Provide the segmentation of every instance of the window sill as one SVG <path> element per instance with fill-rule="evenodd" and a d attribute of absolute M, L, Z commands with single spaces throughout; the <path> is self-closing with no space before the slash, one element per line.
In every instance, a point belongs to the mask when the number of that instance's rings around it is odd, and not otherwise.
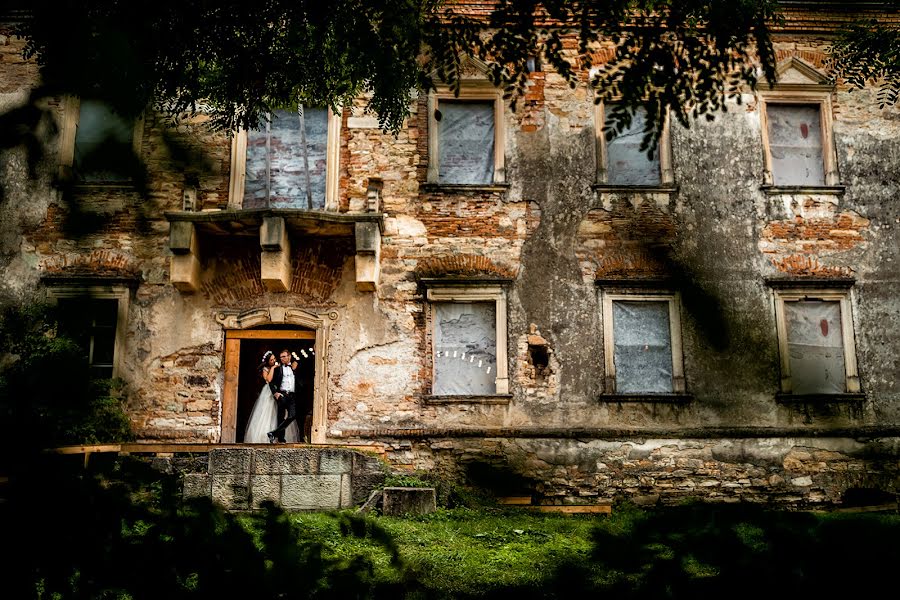
<path fill-rule="evenodd" d="M 432 183 L 425 183 L 420 186 L 421 191 L 432 193 L 454 194 L 459 193 L 473 192 L 504 193 L 511 185 L 507 183 L 481 184 L 454 184 Z"/>
<path fill-rule="evenodd" d="M 678 186 L 671 184 L 649 185 L 627 185 L 600 183 L 595 183 L 591 185 L 592 190 L 602 193 L 659 193 L 672 194 L 678 192 Z"/>
<path fill-rule="evenodd" d="M 822 393 L 808 394 L 776 393 L 776 402 L 789 404 L 804 403 L 835 403 L 858 402 L 863 401 L 867 398 L 864 392 L 857 392 L 855 393 L 844 393 L 828 394 Z"/>
<path fill-rule="evenodd" d="M 509 404 L 512 394 L 497 394 L 495 395 L 428 395 L 423 398 L 425 404 L 437 405 L 466 403 L 477 404 L 500 404 L 504 405 Z"/>
<path fill-rule="evenodd" d="M 759 189 L 768 195 L 790 195 L 803 194 L 826 195 L 843 195 L 846 189 L 844 185 L 828 186 L 778 186 L 765 184 L 767 185 L 761 185 Z"/>
<path fill-rule="evenodd" d="M 684 393 L 624 393 L 620 394 L 616 393 L 605 393 L 599 395 L 598 400 L 602 402 L 616 402 L 627 403 L 639 402 L 680 404 L 689 402 L 694 399 L 692 394 Z"/>

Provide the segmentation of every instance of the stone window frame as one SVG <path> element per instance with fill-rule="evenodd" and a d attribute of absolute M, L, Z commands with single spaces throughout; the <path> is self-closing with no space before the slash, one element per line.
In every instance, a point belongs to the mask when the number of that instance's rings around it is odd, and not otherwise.
<path fill-rule="evenodd" d="M 428 128 L 428 161 L 426 179 L 428 185 L 450 188 L 460 188 L 473 189 L 506 185 L 505 156 L 506 130 L 503 92 L 486 79 L 463 79 L 458 95 L 446 84 L 437 84 L 427 97 Z M 480 184 L 464 184 L 442 183 L 439 178 L 440 158 L 439 123 L 435 115 L 442 101 L 493 101 L 494 131 L 493 174 L 492 182 Z"/>
<path fill-rule="evenodd" d="M 780 361 L 780 394 L 784 397 L 812 397 L 841 396 L 841 394 L 795 394 L 792 389 L 790 359 L 785 312 L 785 302 L 808 300 L 835 301 L 840 302 L 841 318 L 841 329 L 845 371 L 845 395 L 861 395 L 861 389 L 856 355 L 851 293 L 851 289 L 840 289 L 833 287 L 815 287 L 807 288 L 779 283 L 779 288 L 773 290 L 776 331 Z"/>
<path fill-rule="evenodd" d="M 77 129 L 80 118 L 80 111 L 81 99 L 76 96 L 65 96 L 61 102 L 62 112 L 60 128 L 59 167 L 59 177 L 65 180 L 73 180 L 76 186 L 85 188 L 100 187 L 132 187 L 132 182 L 128 181 L 94 182 L 80 182 L 74 179 L 74 172 L 73 167 L 75 151 L 75 144 Z M 132 135 L 132 151 L 137 155 L 141 153 L 145 121 L 145 117 L 143 113 L 134 119 L 134 127 Z"/>
<path fill-rule="evenodd" d="M 123 357 L 126 345 L 126 332 L 131 288 L 124 285 L 86 285 L 65 285 L 48 287 L 47 291 L 48 299 L 52 305 L 57 305 L 60 299 L 81 299 L 102 300 L 113 299 L 117 300 L 117 314 L 112 375 L 113 378 L 119 377 L 122 372 Z"/>
<path fill-rule="evenodd" d="M 615 291 L 602 290 L 601 294 L 605 379 L 605 396 L 633 396 L 641 399 L 677 397 L 687 396 L 684 370 L 684 364 L 680 293 L 664 290 L 643 290 L 639 292 Z M 667 301 L 669 310 L 670 341 L 672 352 L 672 391 L 663 394 L 648 392 L 632 392 L 619 394 L 616 389 L 615 351 L 613 305 L 614 301 L 643 302 L 641 301 L 654 302 Z"/>
<path fill-rule="evenodd" d="M 780 64 L 777 69 L 779 78 L 791 69 L 808 78 L 810 83 L 782 82 L 757 90 L 757 98 L 760 109 L 760 127 L 763 155 L 763 190 L 777 192 L 783 189 L 810 188 L 819 191 L 837 190 L 842 191 L 839 174 L 833 127 L 833 112 L 832 97 L 835 87 L 827 78 L 812 67 L 792 57 Z M 820 114 L 820 127 L 822 134 L 822 155 L 824 174 L 824 186 L 795 185 L 775 186 L 769 139 L 767 109 L 770 104 L 783 105 L 787 104 L 806 105 L 818 105 Z"/>
<path fill-rule="evenodd" d="M 340 166 L 341 133 L 343 118 L 343 107 L 338 108 L 336 112 L 329 106 L 327 114 L 326 164 L 324 210 L 334 212 L 339 211 L 339 188 Z M 229 210 L 242 210 L 243 204 L 246 176 L 246 159 L 248 131 L 245 127 L 235 132 L 232 138 L 229 185 L 228 206 Z"/>
<path fill-rule="evenodd" d="M 664 117 L 663 127 L 658 144 L 658 148 L 660 172 L 660 182 L 655 185 L 637 185 L 608 183 L 608 160 L 607 141 L 603 131 L 606 121 L 606 102 L 602 101 L 594 105 L 594 125 L 596 158 L 595 187 L 610 188 L 621 188 L 626 190 L 641 189 L 670 189 L 674 187 L 673 156 L 671 138 L 671 120 L 668 110 Z M 612 99 L 608 103 L 617 104 L 616 99 Z"/>
<path fill-rule="evenodd" d="M 436 303 L 450 303 L 495 302 L 496 366 L 495 390 L 493 395 L 440 395 L 428 394 L 426 401 L 432 403 L 467 402 L 498 403 L 507 403 L 509 394 L 508 354 L 507 295 L 504 285 L 494 284 L 457 282 L 452 284 L 429 283 L 426 293 L 427 309 L 426 313 L 428 346 L 427 351 L 430 358 L 430 380 L 429 391 L 433 390 L 433 383 L 435 379 L 435 361 L 433 341 Z"/>

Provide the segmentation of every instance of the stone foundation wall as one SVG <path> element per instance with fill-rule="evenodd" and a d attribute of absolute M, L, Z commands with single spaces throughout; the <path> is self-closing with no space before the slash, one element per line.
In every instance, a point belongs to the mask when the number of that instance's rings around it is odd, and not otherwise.
<path fill-rule="evenodd" d="M 426 470 L 478 484 L 500 496 L 529 494 L 536 504 L 582 504 L 625 501 L 666 505 L 692 500 L 732 503 L 737 502 L 764 503 L 786 509 L 835 508 L 846 505 L 896 503 L 900 489 L 900 437 L 870 438 L 790 438 L 642 439 L 579 440 L 575 439 L 517 438 L 394 440 L 387 447 L 387 458 L 393 465 L 415 470 Z"/>
<path fill-rule="evenodd" d="M 150 459 L 159 470 L 178 474 L 183 479 L 183 493 L 186 498 L 208 497 L 227 510 L 253 510 L 261 508 L 263 502 L 272 501 L 287 510 L 329 510 L 350 508 L 363 502 L 372 490 L 383 485 L 386 469 L 384 463 L 375 457 L 349 450 L 336 448 L 220 448 L 211 450 L 206 458 L 177 456 Z"/>

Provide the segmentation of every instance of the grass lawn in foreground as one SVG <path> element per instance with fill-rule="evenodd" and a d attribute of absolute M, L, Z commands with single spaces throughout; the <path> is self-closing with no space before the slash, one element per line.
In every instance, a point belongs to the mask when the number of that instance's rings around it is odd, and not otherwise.
<path fill-rule="evenodd" d="M 487 590 L 523 586 L 541 586 L 558 566 L 572 562 L 583 562 L 588 558 L 591 547 L 591 532 L 602 518 L 595 516 L 572 516 L 532 514 L 521 511 L 454 509 L 414 518 L 375 517 L 376 522 L 385 529 L 399 546 L 401 559 L 421 583 L 430 589 L 455 594 L 477 594 Z M 291 519 L 304 530 L 316 532 L 327 556 L 349 558 L 362 553 L 374 561 L 376 578 L 386 581 L 396 580 L 399 575 L 390 565 L 389 554 L 373 541 L 342 535 L 335 518 L 319 513 L 297 513 Z"/>
<path fill-rule="evenodd" d="M 569 516 L 487 508 L 442 510 L 424 517 L 406 518 L 371 517 L 397 542 L 407 581 L 416 580 L 430 597 L 476 597 L 557 598 L 599 594 L 607 598 L 688 598 L 755 597 L 787 593 L 802 597 L 858 597 L 861 592 L 891 586 L 900 562 L 900 517 L 896 514 L 816 514 L 805 512 L 768 511 L 755 506 L 717 506 L 700 504 L 647 511 L 622 506 L 609 516 L 583 515 Z M 402 580 L 401 572 L 390 564 L 390 554 L 373 540 L 343 535 L 336 519 L 326 514 L 292 514 L 293 523 L 323 545 L 325 557 L 350 560 L 362 554 L 374 563 L 374 579 L 385 584 Z"/>

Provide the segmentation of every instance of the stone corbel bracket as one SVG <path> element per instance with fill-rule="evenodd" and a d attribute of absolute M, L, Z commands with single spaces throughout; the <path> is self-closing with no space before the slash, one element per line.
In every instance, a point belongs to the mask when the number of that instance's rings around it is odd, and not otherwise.
<path fill-rule="evenodd" d="M 366 222 L 355 222 L 356 255 L 355 259 L 356 269 L 356 286 L 359 291 L 375 291 L 378 285 L 380 276 L 380 264 L 381 232 L 379 223 L 370 221 Z"/>
<path fill-rule="evenodd" d="M 183 292 L 190 293 L 195 292 L 199 289 L 200 273 L 199 246 L 196 228 L 193 223 L 186 221 L 172 221 L 170 225 L 170 232 L 169 247 L 173 255 L 170 260 L 170 280 L 174 287 Z"/>
<path fill-rule="evenodd" d="M 267 290 L 274 292 L 286 292 L 291 289 L 292 277 L 290 242 L 285 219 L 281 217 L 270 216 L 263 218 L 260 230 L 261 265 L 261 281 Z"/>

